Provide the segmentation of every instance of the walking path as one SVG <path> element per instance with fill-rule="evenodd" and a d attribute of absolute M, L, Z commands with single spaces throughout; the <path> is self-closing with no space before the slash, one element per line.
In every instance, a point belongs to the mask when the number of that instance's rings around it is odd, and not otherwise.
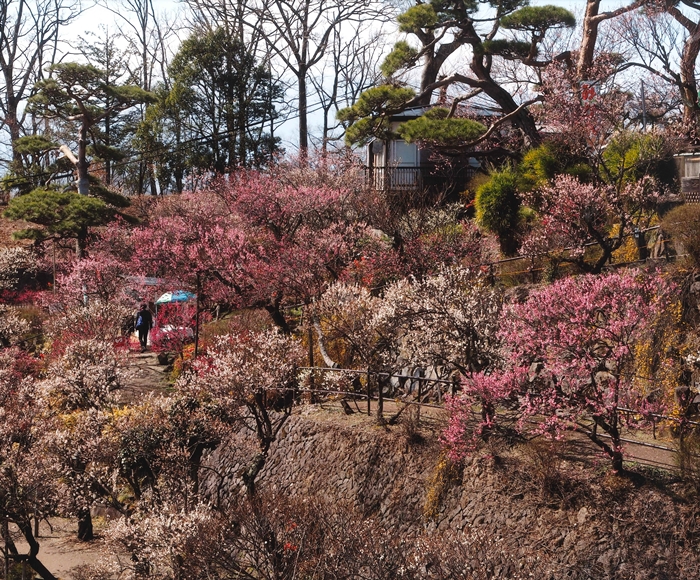
<path fill-rule="evenodd" d="M 677 441 L 672 438 L 667 430 L 657 430 L 656 439 L 649 430 L 626 431 L 623 435 L 623 448 L 625 468 L 633 468 L 634 464 L 663 469 L 674 473 L 678 473 L 677 448 Z M 570 431 L 566 437 L 566 443 L 570 450 L 570 454 L 582 457 L 587 456 L 592 462 L 598 459 L 606 461 L 603 457 L 601 449 L 597 446 L 582 432 Z M 441 429 L 447 424 L 447 414 L 444 408 L 431 405 L 421 406 L 420 415 L 423 421 L 431 423 L 434 429 Z M 367 405 L 366 401 L 358 401 L 357 405 L 351 403 L 350 408 L 355 412 L 356 420 L 376 421 L 377 401 L 372 399 L 371 406 L 371 416 L 366 415 Z M 393 415 L 404 405 L 393 400 L 384 400 L 384 418 L 388 420 Z M 340 402 L 335 401 L 328 403 L 324 403 L 323 408 L 333 408 L 336 417 L 343 412 Z M 604 439 L 606 435 L 599 432 L 600 439 Z"/>
<path fill-rule="evenodd" d="M 159 364 L 156 354 L 149 351 L 143 353 L 133 352 L 129 354 L 130 367 L 131 375 L 126 385 L 116 393 L 117 398 L 120 403 L 125 404 L 136 402 L 145 394 L 161 391 L 167 387 L 167 367 Z"/>

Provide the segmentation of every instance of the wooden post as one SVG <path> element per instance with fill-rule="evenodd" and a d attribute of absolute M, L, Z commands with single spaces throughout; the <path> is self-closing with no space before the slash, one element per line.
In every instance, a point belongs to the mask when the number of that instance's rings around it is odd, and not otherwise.
<path fill-rule="evenodd" d="M 371 416 L 371 374 L 370 368 L 368 368 L 367 373 L 367 384 L 366 388 L 367 396 L 367 416 Z"/>
<path fill-rule="evenodd" d="M 201 282 L 200 277 L 200 273 L 198 270 L 196 277 L 196 309 L 195 332 L 195 338 L 194 359 L 198 358 L 199 336 L 199 331 L 200 309 L 200 290 Z"/>
<path fill-rule="evenodd" d="M 313 332 L 312 327 L 309 323 L 308 332 L 308 365 L 310 368 L 309 384 L 310 390 L 310 401 L 312 404 L 315 403 L 315 389 L 314 360 Z"/>
<path fill-rule="evenodd" d="M 418 384 L 417 405 L 416 424 L 419 425 L 420 423 L 421 405 L 422 391 L 422 387 L 423 381 L 419 379 Z"/>
<path fill-rule="evenodd" d="M 382 380 L 379 374 L 377 375 L 378 395 L 378 400 L 377 417 L 380 422 L 383 421 L 383 387 Z"/>
<path fill-rule="evenodd" d="M 4 579 L 9 580 L 9 541 L 8 543 L 9 535 L 9 527 L 8 520 L 6 517 L 3 521 L 2 529 L 4 542 Z"/>
<path fill-rule="evenodd" d="M 55 296 L 56 290 L 56 240 L 54 237 L 52 240 L 52 264 L 53 284 L 52 289 Z"/>
<path fill-rule="evenodd" d="M 38 511 L 36 490 L 34 490 L 34 504 L 33 508 L 34 514 L 33 512 L 34 518 L 34 534 L 37 539 L 39 536 L 39 531 L 40 519 Z"/>

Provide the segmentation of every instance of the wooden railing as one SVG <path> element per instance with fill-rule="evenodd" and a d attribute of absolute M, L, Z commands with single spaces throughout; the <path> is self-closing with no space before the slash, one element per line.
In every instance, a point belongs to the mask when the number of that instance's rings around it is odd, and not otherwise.
<path fill-rule="evenodd" d="M 368 181 L 374 189 L 384 191 L 388 190 L 401 191 L 409 191 L 418 190 L 423 187 L 423 180 L 422 169 L 419 167 L 374 167 L 370 168 L 366 168 L 366 175 Z"/>

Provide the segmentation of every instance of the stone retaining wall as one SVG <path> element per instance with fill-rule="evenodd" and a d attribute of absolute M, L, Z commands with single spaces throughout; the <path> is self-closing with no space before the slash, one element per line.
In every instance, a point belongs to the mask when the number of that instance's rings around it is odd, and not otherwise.
<path fill-rule="evenodd" d="M 267 464 L 259 476 L 258 487 L 291 496 L 324 499 L 356 507 L 363 515 L 379 516 L 384 525 L 407 535 L 433 530 L 443 533 L 483 537 L 516 560 L 535 554 L 551 563 L 552 578 L 696 578 L 700 565 L 700 551 L 696 529 L 700 529 L 700 507 L 678 499 L 672 490 L 661 490 L 657 484 L 615 479 L 608 483 L 602 469 L 581 472 L 584 484 L 578 499 L 568 506 L 542 495 L 521 464 L 515 467 L 484 456 L 467 461 L 463 470 L 446 483 L 432 517 L 425 517 L 424 508 L 428 492 L 437 493 L 433 478 L 440 455 L 440 445 L 434 438 L 421 444 L 411 444 L 399 426 L 386 430 L 367 423 L 352 425 L 325 415 L 291 416 L 278 441 L 273 444 Z M 218 496 L 222 505 L 235 500 L 242 491 L 239 474 L 255 449 L 252 436 L 240 432 L 207 459 L 211 469 L 201 489 L 213 499 Z"/>
<path fill-rule="evenodd" d="M 398 427 L 390 431 L 365 425 L 344 425 L 295 415 L 289 418 L 278 439 L 272 446 L 266 465 L 258 478 L 258 487 L 291 496 L 308 497 L 321 496 L 330 501 L 352 506 L 366 516 L 380 514 L 389 525 L 409 528 L 421 522 L 425 493 L 426 481 L 432 474 L 440 449 L 435 441 L 410 446 Z M 223 505 L 242 492 L 240 474 L 247 460 L 254 452 L 255 441 L 249 430 L 236 434 L 209 457 L 208 464 L 215 469 L 206 471 L 202 488 L 205 495 L 214 501 L 219 497 Z"/>

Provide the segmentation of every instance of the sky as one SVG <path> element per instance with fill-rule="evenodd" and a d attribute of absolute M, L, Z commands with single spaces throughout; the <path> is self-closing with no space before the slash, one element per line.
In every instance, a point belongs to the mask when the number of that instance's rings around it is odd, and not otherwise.
<path fill-rule="evenodd" d="M 117 15 L 102 7 L 94 5 L 82 13 L 71 26 L 64 30 L 63 38 L 73 45 L 88 32 L 99 33 L 100 25 L 108 26 L 111 31 L 116 30 Z M 295 116 L 276 129 L 276 135 L 282 139 L 282 145 L 288 153 L 293 153 L 296 149 L 298 128 Z M 530 5 L 540 5 L 553 4 L 564 7 L 574 12 L 578 19 L 582 17 L 586 4 L 586 0 L 531 0 Z M 183 2 L 179 0 L 153 0 L 158 12 L 164 12 L 173 15 L 179 12 L 184 12 Z M 627 3 L 632 0 L 603 0 L 602 10 L 610 10 Z M 311 113 L 309 119 L 312 134 L 321 126 L 321 116 Z M 110 2 L 111 7 L 118 8 L 121 3 L 117 0 L 101 0 Z M 394 4 L 400 1 L 409 6 L 412 0 L 386 0 Z M 288 101 L 294 102 L 295 96 L 293 89 L 288 92 Z M 405 35 L 396 34 L 395 38 L 389 38 L 391 44 Z M 84 6 L 90 3 L 94 3 L 98 0 L 82 0 Z M 6 148 L 8 144 L 0 145 L 0 149 Z"/>
<path fill-rule="evenodd" d="M 113 13 L 101 6 L 93 6 L 84 12 L 65 32 L 65 39 L 74 44 L 89 31 L 97 33 L 100 25 L 108 26 L 110 30 L 116 30 L 115 24 L 118 19 Z M 570 10 L 580 19 L 586 6 L 586 0 L 531 0 L 530 5 L 540 5 L 553 4 L 564 7 Z M 279 128 L 278 135 L 282 138 L 284 147 L 291 151 L 295 147 L 297 124 L 295 119 L 291 119 Z M 182 3 L 178 0 L 154 0 L 156 11 L 173 14 L 183 11 Z M 603 11 L 613 9 L 625 3 L 623 0 L 604 0 L 602 6 Z M 315 125 L 320 125 L 322 118 L 311 114 L 309 120 L 312 131 Z M 290 91 L 287 98 L 291 101 L 295 100 L 294 92 Z M 110 2 L 115 8 L 121 5 L 119 1 Z M 397 33 L 396 41 L 405 36 Z"/>

